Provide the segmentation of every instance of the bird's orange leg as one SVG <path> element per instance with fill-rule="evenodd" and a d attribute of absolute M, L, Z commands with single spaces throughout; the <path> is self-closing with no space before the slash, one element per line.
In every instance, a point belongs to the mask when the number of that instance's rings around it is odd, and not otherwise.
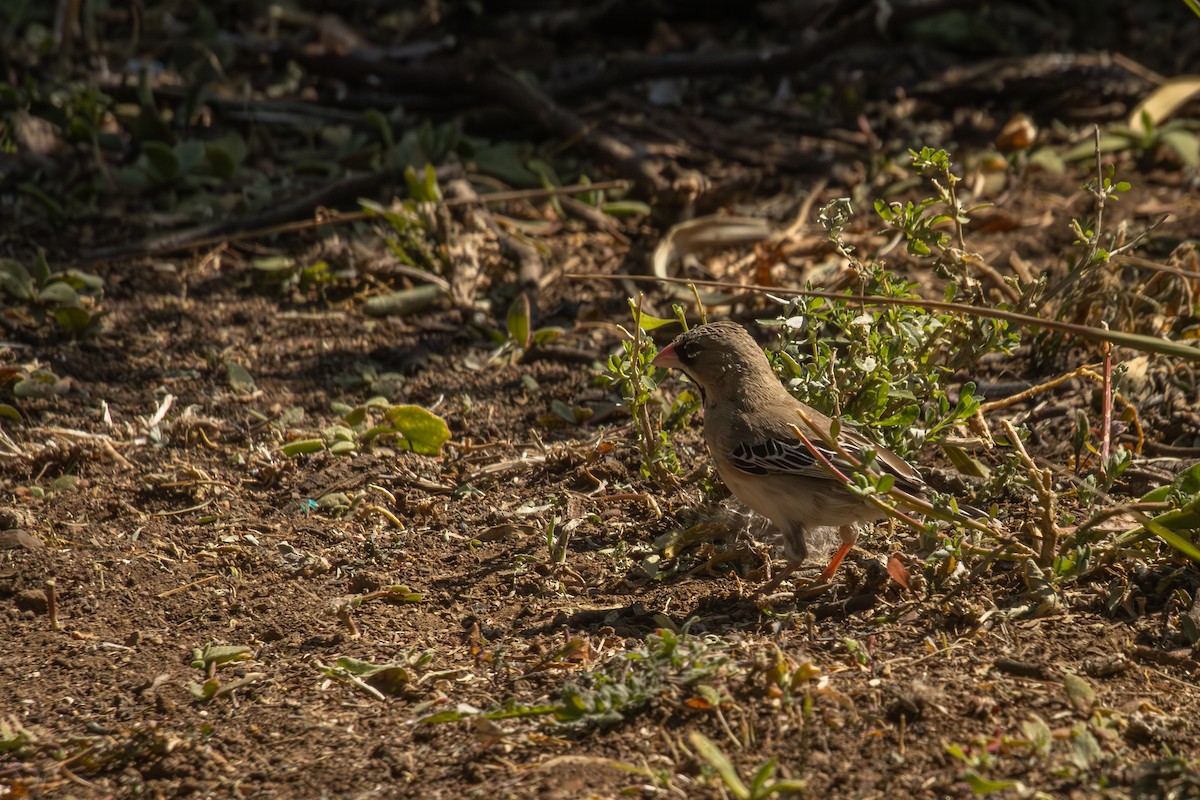
<path fill-rule="evenodd" d="M 857 540 L 857 532 L 852 526 L 843 526 L 839 531 L 842 541 L 841 545 L 834 555 L 826 568 L 817 579 L 817 584 L 823 584 L 831 580 L 837 571 L 840 565 Z"/>
<path fill-rule="evenodd" d="M 822 584 L 831 580 L 840 566 L 845 557 L 853 547 L 854 542 L 844 542 L 835 553 L 828 565 L 818 578 L 817 583 Z"/>

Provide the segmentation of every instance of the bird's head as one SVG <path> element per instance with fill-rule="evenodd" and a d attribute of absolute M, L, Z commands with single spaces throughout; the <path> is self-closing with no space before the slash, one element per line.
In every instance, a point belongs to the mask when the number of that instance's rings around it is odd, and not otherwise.
<path fill-rule="evenodd" d="M 653 359 L 652 364 L 657 367 L 680 369 L 703 390 L 719 392 L 726 387 L 745 385 L 747 381 L 770 380 L 768 385 L 779 386 L 760 347 L 742 326 L 732 321 L 720 321 L 699 326 L 679 335 Z"/>

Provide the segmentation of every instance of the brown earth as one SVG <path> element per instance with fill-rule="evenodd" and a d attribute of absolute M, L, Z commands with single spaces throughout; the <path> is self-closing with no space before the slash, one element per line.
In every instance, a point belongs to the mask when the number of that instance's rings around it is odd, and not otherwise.
<path fill-rule="evenodd" d="M 805 798 L 1047 797 L 1200 797 L 1200 661 L 1187 634 L 1200 588 L 1196 566 L 1163 545 L 1121 549 L 1102 538 L 1084 574 L 1059 580 L 991 542 L 954 543 L 879 525 L 826 593 L 760 609 L 753 592 L 765 573 L 760 528 L 710 483 L 696 416 L 671 435 L 683 463 L 682 489 L 666 488 L 641 474 L 633 424 L 597 377 L 629 319 L 626 285 L 550 275 L 538 298 L 542 324 L 562 326 L 561 348 L 524 361 L 489 338 L 513 296 L 511 267 L 492 238 L 483 243 L 479 302 L 440 305 L 402 318 L 366 316 L 361 299 L 399 281 L 377 236 L 366 226 L 174 257 L 93 264 L 105 283 L 103 330 L 74 341 L 10 312 L 3 365 L 23 369 L 37 362 L 62 380 L 52 397 L 15 401 L 23 421 L 0 419 L 0 691 L 0 797 L 739 797 L 691 734 L 704 733 L 747 781 L 770 758 Z M 1089 508 L 1070 488 L 1074 410 L 1097 414 L 1099 389 L 1077 380 L 990 414 L 1038 428 L 1029 450 L 1056 470 L 1060 524 L 1068 535 L 1093 510 L 1125 504 L 1195 462 L 1197 389 L 1190 365 L 1116 349 L 1147 377 L 1132 401 L 1148 443 L 1114 495 Z M 1193 272 L 1167 281 L 1113 266 L 1089 292 L 1133 325 L 1187 335 L 1198 266 L 1178 245 L 1198 229 L 1194 173 L 1158 152 L 1112 159 L 1133 189 L 1107 210 L 1106 230 L 1136 233 L 1171 212 L 1140 253 Z M 1023 264 L 1060 276 L 1075 252 L 1066 221 L 1092 212 L 1084 165 L 1057 175 L 1011 161 L 979 199 L 994 203 L 968 231 L 971 246 L 1007 276 Z M 339 425 L 345 410 L 378 396 L 435 410 L 453 434 L 440 457 L 418 456 L 385 442 L 347 454 L 283 455 L 281 447 Z M 540 199 L 505 208 L 514 219 L 555 223 L 536 239 L 548 266 L 614 274 L 640 271 L 663 231 L 639 216 L 611 230 L 564 220 Z M 702 154 L 708 174 L 754 174 L 723 207 L 788 222 L 817 180 L 761 164 L 725 139 Z M 1040 350 L 1030 335 L 1025 349 L 960 376 L 995 386 L 1037 383 L 1098 359 L 1095 345 Z M 256 280 L 250 257 L 270 253 L 357 267 L 360 274 L 330 290 L 279 288 Z M 840 266 L 811 215 L 767 271 L 779 285 L 801 286 L 821 266 Z M 847 158 L 827 167 L 821 199 L 893 189 L 904 176 Z M 964 161 L 1008 118 L 959 106 L 959 118 L 935 136 Z M 1017 484 L 997 496 L 1002 526 L 1017 541 L 1037 547 L 1035 494 Z M 749 283 L 763 276 L 738 252 L 705 261 L 706 274 Z M 778 309 L 757 297 L 711 313 L 770 319 Z M 895 249 L 887 259 L 936 294 L 940 281 Z M 207 669 L 193 651 L 211 645 L 244 647 L 231 661 Z M 361 682 L 336 669 L 341 657 L 392 667 Z M 862 214 L 850 238 L 867 251 L 886 242 Z M 909 118 L 891 131 L 908 146 L 926 121 Z M 1061 150 L 1087 128 L 1046 133 Z M 672 297 L 655 287 L 647 302 L 666 315 Z M 577 425 L 554 413 L 564 407 L 595 414 Z M 1151 322 L 1136 297 L 1158 302 L 1162 316 Z M 1114 534 L 1137 524 L 1119 513 L 1105 528 Z M 930 470 L 944 466 L 932 449 L 917 460 Z M 245 368 L 254 384 L 231 377 L 230 363 Z M 1099 318 L 1076 296 L 1081 319 Z M 787 139 L 758 120 L 760 135 Z M 664 111 L 660 127 L 684 124 Z M 471 227 L 456 210 L 455 233 Z"/>
<path fill-rule="evenodd" d="M 103 336 L 40 346 L 37 356 L 71 385 L 63 396 L 27 404 L 2 465 L 10 505 L 4 527 L 24 529 L 36 544 L 3 552 L 4 705 L 37 745 L 27 759 L 5 756 L 9 797 L 60 792 L 82 797 L 132 793 L 274 796 L 614 796 L 623 792 L 703 797 L 719 791 L 685 736 L 703 730 L 746 774 L 769 757 L 814 796 L 966 797 L 965 773 L 1018 780 L 1053 796 L 1131 795 L 1174 779 L 1169 755 L 1197 752 L 1195 657 L 1178 654 L 1179 594 L 1195 591 L 1195 569 L 1170 560 L 1123 561 L 1041 595 L 1020 564 L 966 563 L 973 574 L 952 576 L 910 537 L 881 530 L 862 546 L 871 559 L 900 553 L 920 588 L 904 591 L 872 559 L 848 568 L 829 595 L 760 612 L 750 597 L 760 559 L 728 534 L 686 549 L 651 579 L 642 560 L 662 552 L 655 538 L 701 518 L 729 519 L 692 487 L 679 496 L 640 478 L 628 422 L 546 427 L 553 400 L 575 407 L 612 399 L 594 384 L 595 368 L 552 362 L 488 364 L 491 346 L 444 311 L 402 321 L 367 319 L 353 307 L 299 309 L 246 287 L 242 270 L 186 263 L 170 292 L 144 288 L 135 271 L 123 274 Z M 658 628 L 686 626 L 688 640 L 729 660 L 703 680 L 707 695 L 675 673 L 645 707 L 608 724 L 555 725 L 540 717 L 421 724 L 421 717 L 467 704 L 484 710 L 545 704 L 568 683 L 643 646 Z M 361 403 L 371 392 L 350 379 L 369 361 L 386 367 L 407 359 L 394 399 L 433 408 L 449 422 L 454 439 L 439 460 L 379 447 L 357 456 L 281 456 L 283 441 L 336 422 L 330 402 Z M 378 664 L 408 661 L 430 654 L 394 692 L 378 700 L 320 671 L 345 655 Z M 247 685 L 205 703 L 186 689 L 205 674 L 188 663 L 208 643 L 245 645 L 249 659 L 216 670 L 222 684 L 248 677 Z M 620 319 L 620 298 L 609 288 L 560 282 L 556 291 L 583 301 L 578 316 Z M 393 585 L 408 586 L 422 602 L 366 601 L 352 614 L 356 633 L 338 615 L 339 602 Z M 676 439 L 688 467 L 704 460 L 694 424 Z M 552 522 L 571 533 L 564 560 L 551 559 L 545 533 Z M 248 369 L 257 389 L 238 395 L 229 386 L 228 360 Z M 576 344 L 609 349 L 615 340 L 608 328 L 572 336 Z M 1094 699 L 1073 699 L 1063 681 L 1078 674 L 1094 689 Z M 43 586 L 55 581 L 60 630 L 50 627 Z M 147 424 L 168 395 L 176 398 L 157 426 Z M 292 407 L 305 410 L 302 424 L 279 422 Z M 1032 744 L 1033 719 L 1051 736 Z M 318 507 L 339 491 L 343 508 Z M 1009 528 L 1029 512 L 1012 507 Z M 706 569 L 710 554 L 733 559 Z"/>

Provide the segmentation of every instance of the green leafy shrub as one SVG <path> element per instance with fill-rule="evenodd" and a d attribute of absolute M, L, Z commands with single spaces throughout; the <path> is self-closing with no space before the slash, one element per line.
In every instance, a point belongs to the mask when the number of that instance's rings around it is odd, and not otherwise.
<path fill-rule="evenodd" d="M 51 271 L 44 252 L 40 251 L 31 269 L 15 259 L 0 259 L 0 295 L 27 313 L 34 324 L 40 325 L 50 318 L 71 335 L 79 336 L 94 332 L 104 314 L 97 306 L 103 290 L 103 280 L 97 276 L 75 269 Z"/>

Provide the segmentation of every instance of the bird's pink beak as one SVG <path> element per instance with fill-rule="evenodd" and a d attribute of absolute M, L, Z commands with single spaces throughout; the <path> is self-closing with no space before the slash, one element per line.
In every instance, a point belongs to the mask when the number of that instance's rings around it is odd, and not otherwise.
<path fill-rule="evenodd" d="M 659 352 L 651 362 L 653 366 L 661 368 L 669 368 L 682 369 L 682 363 L 675 351 L 675 344 L 670 344 Z"/>

